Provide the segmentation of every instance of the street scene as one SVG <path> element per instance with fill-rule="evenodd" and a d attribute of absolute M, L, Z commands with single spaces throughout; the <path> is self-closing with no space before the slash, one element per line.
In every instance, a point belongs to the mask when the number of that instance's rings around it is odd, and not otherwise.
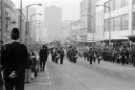
<path fill-rule="evenodd" d="M 135 90 L 135 0 L 0 0 L 0 90 Z"/>

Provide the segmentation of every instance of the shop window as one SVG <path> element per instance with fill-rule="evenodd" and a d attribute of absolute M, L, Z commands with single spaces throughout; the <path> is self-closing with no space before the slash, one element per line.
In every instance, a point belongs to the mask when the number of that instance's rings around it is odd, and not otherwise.
<path fill-rule="evenodd" d="M 132 23 L 132 29 L 135 30 L 135 12 L 133 12 L 133 16 Z"/>
<path fill-rule="evenodd" d="M 114 20 L 114 30 L 116 31 L 121 30 L 121 22 L 120 17 L 115 17 Z"/>
<path fill-rule="evenodd" d="M 121 24 L 121 30 L 127 30 L 128 28 L 128 14 L 124 15 L 122 15 L 121 18 L 121 22 L 122 26 Z"/>

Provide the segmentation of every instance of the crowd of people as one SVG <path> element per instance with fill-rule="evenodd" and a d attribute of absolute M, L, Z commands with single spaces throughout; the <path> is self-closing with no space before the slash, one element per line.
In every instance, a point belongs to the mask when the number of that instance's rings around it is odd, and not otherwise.
<path fill-rule="evenodd" d="M 85 51 L 81 54 L 83 55 L 80 55 L 80 51 L 76 49 L 78 48 L 71 46 L 68 48 L 67 48 L 66 52 L 67 50 L 67 58 L 72 62 L 76 63 L 78 58 L 82 57 L 85 59 L 81 59 L 88 62 L 90 63 L 88 64 L 92 64 L 98 62 L 96 63 L 100 64 L 101 60 L 104 61 L 108 61 L 114 63 L 123 64 L 121 65 L 130 64 L 134 66 L 135 66 L 135 45 L 129 45 L 131 46 L 122 44 L 118 46 L 113 47 L 115 46 L 111 47 L 107 46 L 101 47 L 100 46 L 98 47 L 94 46 L 96 47 L 89 46 L 88 50 Z"/>
<path fill-rule="evenodd" d="M 104 49 L 105 52 L 101 55 L 104 55 L 104 59 L 106 60 L 109 59 L 107 60 L 113 63 L 116 63 L 124 65 L 127 64 L 131 64 L 135 66 L 135 47 L 133 46 L 122 46 L 124 45 L 121 46 L 112 48 L 110 51 L 106 49 Z M 107 57 L 107 51 L 109 51 L 108 53 L 108 57 L 109 58 L 105 58 L 105 55 Z"/>
<path fill-rule="evenodd" d="M 70 61 L 74 63 L 78 62 L 77 61 L 78 56 L 78 52 L 76 47 L 71 46 L 67 48 L 67 57 L 69 60 Z"/>
<path fill-rule="evenodd" d="M 57 63 L 63 64 L 63 62 L 65 54 L 64 48 L 60 47 L 58 48 L 54 47 L 50 49 L 50 51 L 52 59 L 53 62 L 59 64 Z"/>
<path fill-rule="evenodd" d="M 106 61 L 113 62 L 111 63 L 116 63 L 124 65 L 127 64 L 131 64 L 135 66 L 135 48 L 134 44 L 133 46 L 129 46 L 121 45 L 120 46 L 114 47 L 101 47 L 103 48 L 96 47 L 98 48 L 89 47 L 89 50 L 84 52 L 83 53 L 84 60 L 89 62 L 91 65 L 94 61 L 95 62 L 97 61 L 100 65 L 100 62 L 101 60 Z"/>

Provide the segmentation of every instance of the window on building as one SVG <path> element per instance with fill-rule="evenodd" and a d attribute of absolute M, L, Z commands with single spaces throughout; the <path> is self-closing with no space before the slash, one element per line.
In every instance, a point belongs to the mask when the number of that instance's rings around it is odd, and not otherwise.
<path fill-rule="evenodd" d="M 105 13 L 109 12 L 109 9 L 107 7 L 109 7 L 109 3 L 105 3 L 105 5 L 106 7 L 104 7 L 105 11 Z"/>
<path fill-rule="evenodd" d="M 132 23 L 132 29 L 135 30 L 135 12 L 133 12 L 133 16 Z M 134 0 L 134 1 L 135 1 L 135 0 Z"/>
<path fill-rule="evenodd" d="M 121 7 L 124 7 L 128 5 L 128 1 L 130 0 L 121 0 Z"/>
<path fill-rule="evenodd" d="M 111 18 L 110 21 L 110 29 L 109 30 L 113 31 L 114 29 L 114 18 Z"/>
<path fill-rule="evenodd" d="M 108 31 L 109 27 L 109 19 L 106 19 L 104 22 L 104 30 L 107 31 Z"/>
<path fill-rule="evenodd" d="M 120 17 L 115 17 L 114 20 L 114 30 L 116 31 L 121 30 L 121 21 Z"/>
<path fill-rule="evenodd" d="M 135 0 L 133 0 L 133 2 L 131 3 L 135 4 Z"/>
<path fill-rule="evenodd" d="M 121 18 L 121 30 L 127 30 L 128 28 L 128 14 L 124 15 L 122 15 Z"/>
<path fill-rule="evenodd" d="M 112 0 L 113 8 L 114 11 L 115 9 L 115 2 L 118 0 Z"/>
<path fill-rule="evenodd" d="M 109 1 L 109 6 L 111 11 L 113 11 L 113 0 Z"/>
<path fill-rule="evenodd" d="M 124 1 L 122 0 L 116 0 L 115 3 L 115 9 L 119 9 L 121 6 L 121 1 Z"/>

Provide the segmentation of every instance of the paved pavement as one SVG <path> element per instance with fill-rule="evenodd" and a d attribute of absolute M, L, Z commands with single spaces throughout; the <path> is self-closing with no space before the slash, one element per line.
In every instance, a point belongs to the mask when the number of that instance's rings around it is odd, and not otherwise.
<path fill-rule="evenodd" d="M 101 64 L 96 64 L 90 65 L 86 62 L 81 61 L 81 58 L 79 62 L 80 63 L 75 64 L 71 63 L 66 60 L 64 61 L 64 65 L 55 64 L 49 61 L 47 63 L 47 67 L 45 72 L 43 72 L 39 73 L 39 75 L 37 79 L 36 79 L 31 83 L 26 85 L 26 90 L 135 90 L 135 80 L 134 71 L 135 71 L 134 67 L 127 66 L 123 66 L 116 64 L 112 64 L 108 62 L 101 62 Z"/>
<path fill-rule="evenodd" d="M 102 60 L 100 64 L 96 63 L 98 62 L 94 63 L 93 63 L 92 67 L 96 69 L 98 71 L 104 72 L 106 74 L 114 74 L 120 77 L 128 80 L 132 81 L 132 80 L 135 81 L 135 67 L 131 65 L 123 65 L 109 62 L 103 61 Z M 88 62 L 84 61 L 83 58 L 79 58 L 78 60 L 78 64 L 85 66 L 90 66 Z M 129 79 L 131 78 L 131 80 Z"/>

